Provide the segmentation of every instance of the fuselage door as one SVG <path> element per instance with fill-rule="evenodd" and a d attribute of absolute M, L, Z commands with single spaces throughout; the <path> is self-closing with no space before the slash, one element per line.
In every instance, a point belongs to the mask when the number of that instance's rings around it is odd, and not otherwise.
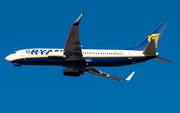
<path fill-rule="evenodd" d="M 128 53 L 128 59 L 132 59 L 132 53 L 130 53 L 132 52 Z"/>
<path fill-rule="evenodd" d="M 20 55 L 22 57 L 24 57 L 25 53 L 25 51 L 22 51 Z"/>

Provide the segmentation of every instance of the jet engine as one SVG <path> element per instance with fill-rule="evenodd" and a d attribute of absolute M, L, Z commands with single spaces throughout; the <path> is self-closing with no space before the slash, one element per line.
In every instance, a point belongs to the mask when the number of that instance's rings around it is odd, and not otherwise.
<path fill-rule="evenodd" d="M 82 74 L 83 74 L 83 71 L 77 69 L 69 68 L 65 68 L 63 71 L 63 73 L 65 76 L 78 77 Z"/>

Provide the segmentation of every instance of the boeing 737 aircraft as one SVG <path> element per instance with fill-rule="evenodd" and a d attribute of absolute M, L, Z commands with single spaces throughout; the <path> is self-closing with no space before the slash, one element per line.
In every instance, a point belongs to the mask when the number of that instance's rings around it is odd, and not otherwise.
<path fill-rule="evenodd" d="M 11 54 L 5 58 L 9 62 L 13 63 L 14 66 L 29 65 L 41 65 L 62 66 L 66 69 L 63 70 L 63 74 L 66 76 L 70 76 L 77 77 L 81 75 L 85 72 L 89 73 L 103 77 L 119 81 L 128 81 L 131 79 L 135 72 L 133 72 L 125 79 L 119 78 L 96 69 L 93 67 L 105 67 L 122 66 L 134 64 L 147 61 L 155 58 L 164 61 L 171 63 L 173 63 L 161 57 L 160 57 L 156 51 L 156 49 L 163 35 L 165 29 L 167 25 L 167 23 L 162 23 L 148 36 L 137 46 L 129 49 L 123 50 L 115 50 L 93 49 L 81 49 L 81 44 L 79 38 L 79 27 L 80 21 L 83 15 L 83 13 L 82 13 L 73 24 L 70 29 L 64 48 L 65 49 L 55 49 L 43 48 L 25 49 L 16 51 Z"/>

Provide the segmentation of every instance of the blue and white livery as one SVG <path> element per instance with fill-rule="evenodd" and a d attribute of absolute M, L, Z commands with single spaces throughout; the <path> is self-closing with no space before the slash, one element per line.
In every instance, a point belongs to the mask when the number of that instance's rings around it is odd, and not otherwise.
<path fill-rule="evenodd" d="M 122 66 L 134 64 L 147 61 L 148 60 L 156 58 L 157 59 L 171 63 L 173 63 L 159 56 L 156 50 L 161 39 L 165 29 L 167 25 L 167 23 L 162 23 L 151 33 L 144 40 L 144 41 L 137 46 L 129 49 L 123 50 L 107 50 L 101 49 L 103 50 L 95 49 L 81 49 L 81 44 L 79 38 L 79 28 L 80 20 L 82 19 L 83 13 L 82 13 L 74 23 L 71 27 L 64 48 L 60 49 L 41 48 L 25 49 L 17 51 L 16 51 L 5 58 L 8 61 L 14 64 L 14 66 L 29 65 L 45 65 L 58 66 L 62 66 L 66 69 L 63 70 L 63 74 L 66 76 L 72 76 L 77 77 L 81 75 L 85 72 L 89 73 L 103 77 L 119 81 L 128 81 L 131 79 L 135 72 L 133 72 L 125 79 L 119 78 L 96 69 L 93 67 L 105 67 Z"/>

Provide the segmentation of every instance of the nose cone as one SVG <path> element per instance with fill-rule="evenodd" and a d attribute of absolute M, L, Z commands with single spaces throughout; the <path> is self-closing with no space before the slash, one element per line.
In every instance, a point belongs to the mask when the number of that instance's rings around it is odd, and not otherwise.
<path fill-rule="evenodd" d="M 5 59 L 8 61 L 12 60 L 10 59 L 10 55 L 8 55 Z"/>

